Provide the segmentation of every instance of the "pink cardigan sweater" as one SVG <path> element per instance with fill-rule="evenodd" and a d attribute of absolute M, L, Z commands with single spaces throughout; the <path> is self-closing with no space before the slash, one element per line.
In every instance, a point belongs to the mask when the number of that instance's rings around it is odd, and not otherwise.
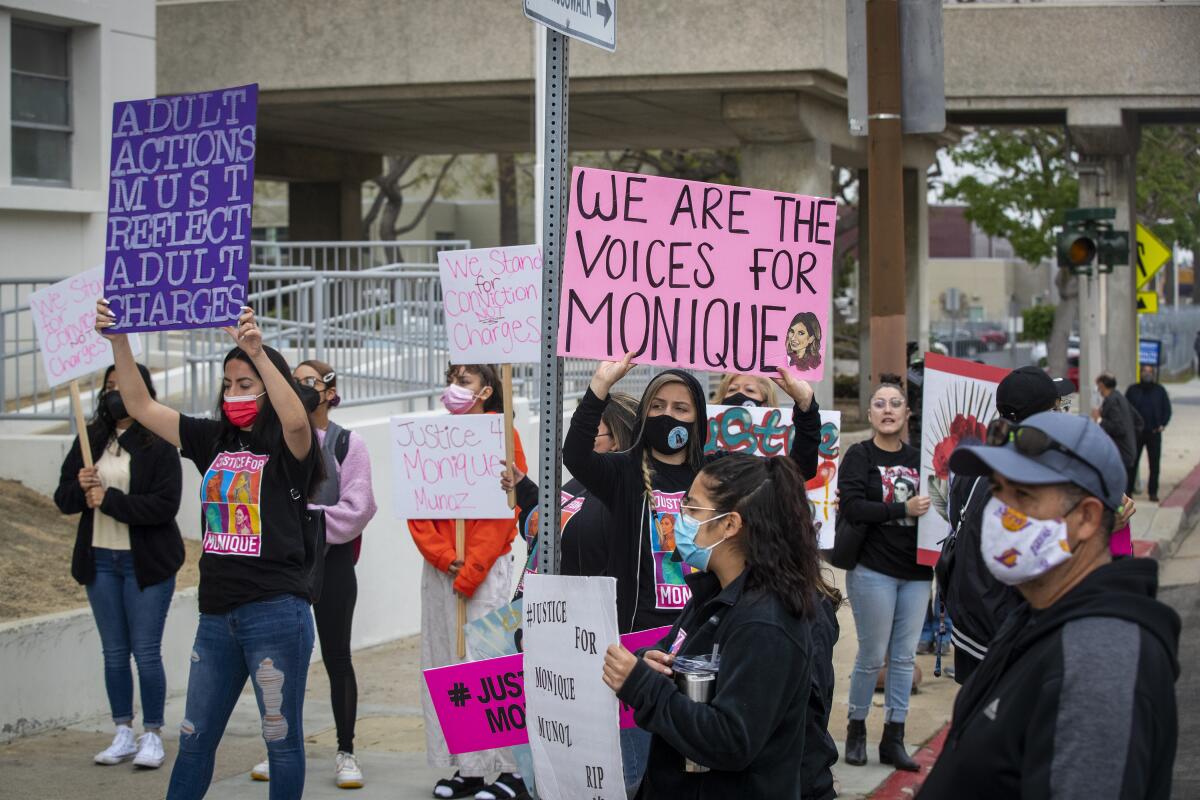
<path fill-rule="evenodd" d="M 370 459 L 365 442 L 357 433 L 351 432 L 347 454 L 339 469 L 340 486 L 338 503 L 326 506 L 313 504 L 309 507 L 325 510 L 327 543 L 332 545 L 348 543 L 359 537 L 378 509 L 373 494 Z M 317 434 L 319 442 L 323 445 L 326 432 L 318 429 Z"/>

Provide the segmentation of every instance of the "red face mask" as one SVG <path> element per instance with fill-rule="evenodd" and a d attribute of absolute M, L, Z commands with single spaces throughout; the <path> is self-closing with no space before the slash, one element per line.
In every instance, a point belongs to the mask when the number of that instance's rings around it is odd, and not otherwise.
<path fill-rule="evenodd" d="M 252 426 L 258 415 L 259 411 L 257 401 L 265 392 L 258 395 L 236 396 L 225 396 L 222 405 L 222 409 L 227 419 L 235 426 L 241 428 Z"/>

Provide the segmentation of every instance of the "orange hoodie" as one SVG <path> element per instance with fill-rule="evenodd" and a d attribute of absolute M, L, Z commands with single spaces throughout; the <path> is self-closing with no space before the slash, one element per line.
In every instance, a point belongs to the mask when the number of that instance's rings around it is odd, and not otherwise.
<path fill-rule="evenodd" d="M 517 508 L 510 519 L 467 520 L 464 565 L 454 581 L 453 589 L 470 598 L 486 577 L 496 559 L 509 552 L 517 532 L 516 519 L 521 509 Z M 455 520 L 408 520 L 408 527 L 414 542 L 426 560 L 440 571 L 447 572 L 451 563 L 455 560 Z M 528 467 L 519 436 L 514 430 L 514 463 L 521 472 L 528 472 Z"/>

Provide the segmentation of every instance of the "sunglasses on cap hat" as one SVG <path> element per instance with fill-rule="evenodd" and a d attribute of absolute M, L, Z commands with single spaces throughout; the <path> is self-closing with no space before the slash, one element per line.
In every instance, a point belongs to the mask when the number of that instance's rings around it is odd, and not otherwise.
<path fill-rule="evenodd" d="M 1058 452 L 1088 467 L 1097 477 L 1104 495 L 1108 497 L 1109 491 L 1103 475 L 1097 467 L 1051 437 L 1039 428 L 1024 426 L 1001 417 L 992 421 L 988 426 L 986 433 L 986 445 L 994 447 L 1001 447 L 1011 442 L 1018 453 L 1029 458 L 1035 458 L 1049 451 Z"/>

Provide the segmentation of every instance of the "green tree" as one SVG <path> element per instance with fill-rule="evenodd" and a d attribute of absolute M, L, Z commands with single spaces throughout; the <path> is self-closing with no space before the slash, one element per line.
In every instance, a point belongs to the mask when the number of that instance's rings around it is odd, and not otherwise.
<path fill-rule="evenodd" d="M 1055 317 L 1056 306 L 1047 304 L 1043 304 L 1022 309 L 1023 325 L 1022 340 L 1035 342 L 1049 340 L 1052 331 Z"/>
<path fill-rule="evenodd" d="M 1149 126 L 1141 128 L 1141 141 L 1137 159 L 1137 218 L 1165 242 L 1175 242 L 1194 250 L 1200 242 L 1200 203 L 1197 196 L 1200 191 L 1200 126 Z"/>
<path fill-rule="evenodd" d="M 944 199 L 966 203 L 966 217 L 988 235 L 1008 239 L 1018 256 L 1034 266 L 1054 254 L 1056 230 L 1063 224 L 1065 211 L 1077 205 L 1078 189 L 1065 130 L 1053 127 L 1033 127 L 1021 129 L 979 128 L 964 139 L 947 154 L 954 165 L 971 170 L 957 181 L 943 183 L 941 195 Z"/>

